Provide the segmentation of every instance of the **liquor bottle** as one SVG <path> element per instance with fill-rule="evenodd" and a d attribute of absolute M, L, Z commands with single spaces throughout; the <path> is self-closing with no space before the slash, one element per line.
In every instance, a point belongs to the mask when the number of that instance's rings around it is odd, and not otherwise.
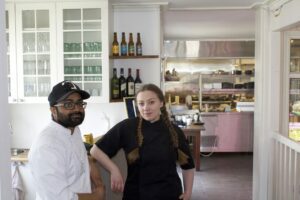
<path fill-rule="evenodd" d="M 117 34 L 118 33 L 114 32 L 114 39 L 112 45 L 112 55 L 115 56 L 119 56 L 119 44 L 117 40 Z"/>
<path fill-rule="evenodd" d="M 130 56 L 134 56 L 135 49 L 133 40 L 133 36 L 131 32 L 129 35 L 128 50 L 128 55 Z"/>
<path fill-rule="evenodd" d="M 126 93 L 128 97 L 130 97 L 134 96 L 134 80 L 131 74 L 131 68 L 128 68 L 128 76 L 126 80 L 126 85 L 127 93 Z"/>
<path fill-rule="evenodd" d="M 121 47 L 121 56 L 127 56 L 127 45 L 125 37 L 125 32 L 122 32 L 122 36 Z"/>
<path fill-rule="evenodd" d="M 126 97 L 126 80 L 124 76 L 124 70 L 122 67 L 120 70 L 119 85 L 119 92 L 120 90 L 119 95 L 120 98 Z"/>
<path fill-rule="evenodd" d="M 142 85 L 142 80 L 141 82 L 139 71 L 141 70 L 137 69 L 136 70 L 136 78 L 134 82 L 134 94 L 136 94 L 141 87 Z"/>
<path fill-rule="evenodd" d="M 141 56 L 142 54 L 142 45 L 140 35 L 140 33 L 137 33 L 137 37 L 136 48 L 136 54 L 137 56 Z"/>
<path fill-rule="evenodd" d="M 119 99 L 120 97 L 119 81 L 118 77 L 117 76 L 117 69 L 115 68 L 113 68 L 113 76 L 111 80 L 111 98 L 114 99 Z"/>

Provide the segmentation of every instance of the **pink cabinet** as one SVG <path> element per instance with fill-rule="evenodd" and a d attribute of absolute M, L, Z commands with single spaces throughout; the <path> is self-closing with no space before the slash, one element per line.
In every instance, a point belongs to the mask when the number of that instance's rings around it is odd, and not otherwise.
<path fill-rule="evenodd" d="M 205 131 L 201 132 L 201 152 L 209 152 L 213 151 L 218 152 L 253 152 L 253 136 L 254 116 L 253 112 L 225 112 L 223 113 L 205 113 L 201 114 L 202 120 L 205 124 Z"/>

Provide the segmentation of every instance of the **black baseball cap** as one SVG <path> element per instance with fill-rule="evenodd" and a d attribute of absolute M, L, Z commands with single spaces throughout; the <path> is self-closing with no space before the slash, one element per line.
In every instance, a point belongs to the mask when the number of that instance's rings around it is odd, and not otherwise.
<path fill-rule="evenodd" d="M 53 106 L 59 102 L 67 98 L 70 94 L 75 93 L 76 93 L 80 94 L 82 99 L 87 99 L 91 96 L 90 95 L 89 93 L 85 91 L 80 89 L 79 86 L 74 83 L 70 81 L 62 81 L 54 86 L 52 89 L 51 93 L 49 94 L 48 99 L 50 106 Z"/>

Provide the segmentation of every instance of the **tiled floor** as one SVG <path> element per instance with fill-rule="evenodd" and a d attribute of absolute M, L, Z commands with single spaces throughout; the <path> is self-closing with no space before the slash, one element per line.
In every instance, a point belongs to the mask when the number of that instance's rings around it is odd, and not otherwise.
<path fill-rule="evenodd" d="M 195 178 L 194 183 L 193 194 L 191 200 L 252 200 L 252 172 L 253 158 L 252 154 L 246 153 L 222 153 L 216 154 L 216 153 L 209 157 L 201 157 L 201 171 L 195 173 Z"/>

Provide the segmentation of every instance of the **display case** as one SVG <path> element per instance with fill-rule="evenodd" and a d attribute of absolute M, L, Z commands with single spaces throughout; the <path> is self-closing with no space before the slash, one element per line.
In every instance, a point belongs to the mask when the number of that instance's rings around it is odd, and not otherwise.
<path fill-rule="evenodd" d="M 290 64 L 288 76 L 289 93 L 288 97 L 289 97 L 288 103 L 289 109 L 289 138 L 296 141 L 300 142 L 300 37 L 294 36 L 292 36 L 288 38 L 289 65 Z"/>

